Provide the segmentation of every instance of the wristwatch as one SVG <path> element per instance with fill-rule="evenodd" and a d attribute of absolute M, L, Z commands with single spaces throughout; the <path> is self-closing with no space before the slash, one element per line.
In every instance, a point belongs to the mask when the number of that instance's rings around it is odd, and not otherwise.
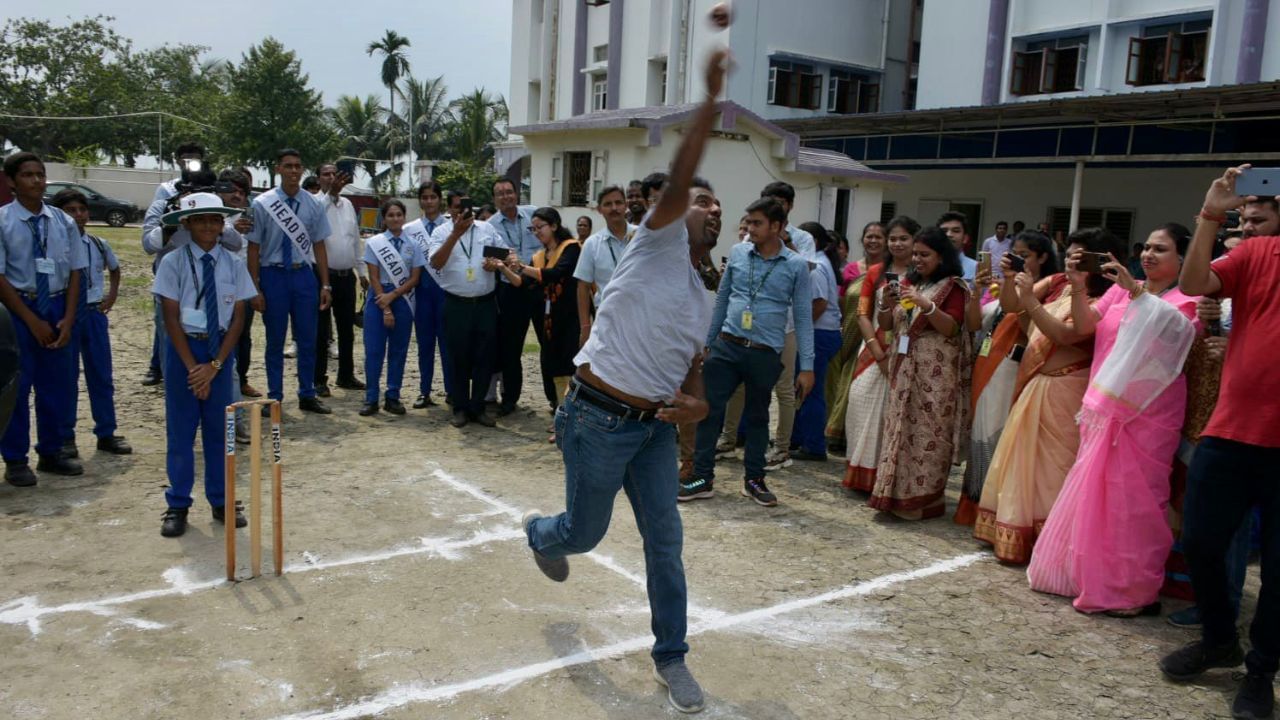
<path fill-rule="evenodd" d="M 332 286 L 330 285 L 324 285 L 320 287 L 322 288 L 320 289 L 327 291 L 332 291 Z"/>
<path fill-rule="evenodd" d="M 223 366 L 222 362 L 215 358 L 210 361 L 210 365 L 217 371 L 221 370 Z"/>

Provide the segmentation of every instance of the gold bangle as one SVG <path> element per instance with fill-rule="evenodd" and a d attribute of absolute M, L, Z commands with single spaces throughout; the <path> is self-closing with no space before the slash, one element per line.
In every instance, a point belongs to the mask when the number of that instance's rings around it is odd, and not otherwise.
<path fill-rule="evenodd" d="M 1139 285 L 1135 290 L 1131 290 L 1129 294 L 1131 301 L 1142 295 L 1143 293 L 1147 292 L 1145 285 Z"/>

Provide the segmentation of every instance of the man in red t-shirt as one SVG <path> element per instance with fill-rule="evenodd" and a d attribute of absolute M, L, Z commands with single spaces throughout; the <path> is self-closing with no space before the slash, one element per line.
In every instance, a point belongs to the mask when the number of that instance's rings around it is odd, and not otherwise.
<path fill-rule="evenodd" d="M 1225 358 L 1218 402 L 1189 468 L 1182 539 L 1202 620 L 1202 639 L 1164 657 L 1159 665 L 1167 678 L 1189 681 L 1210 668 L 1236 666 L 1244 659 L 1248 672 L 1233 703 L 1233 716 L 1239 718 L 1270 718 L 1274 708 L 1274 678 L 1280 663 L 1280 589 L 1272 585 L 1280 568 L 1280 373 L 1275 372 L 1274 349 L 1280 341 L 1280 237 L 1250 237 L 1229 253 L 1211 262 L 1214 239 L 1228 212 L 1258 198 L 1237 196 L 1235 184 L 1246 165 L 1226 170 L 1208 189 L 1196 233 L 1182 267 L 1180 286 L 1183 293 L 1232 299 L 1232 336 Z M 1234 534 L 1255 504 L 1262 506 L 1262 587 L 1250 631 L 1251 651 L 1244 658 L 1228 594 L 1226 552 Z"/>

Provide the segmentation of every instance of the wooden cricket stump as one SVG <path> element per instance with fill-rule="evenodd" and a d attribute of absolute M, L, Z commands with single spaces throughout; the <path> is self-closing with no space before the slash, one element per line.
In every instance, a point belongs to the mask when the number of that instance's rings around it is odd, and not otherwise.
<path fill-rule="evenodd" d="M 261 576 L 262 491 L 261 406 L 270 406 L 272 465 L 272 482 L 271 493 L 273 544 L 273 556 L 276 576 L 282 575 L 284 570 L 283 551 L 282 464 L 281 445 L 281 406 L 278 400 L 263 399 L 238 402 L 227 406 L 225 412 L 225 507 L 229 510 L 225 515 L 225 534 L 227 577 L 229 581 L 236 581 L 235 493 L 236 469 L 236 410 L 242 408 L 247 410 L 250 418 L 250 486 L 251 500 L 248 504 L 251 560 L 251 577 Z"/>

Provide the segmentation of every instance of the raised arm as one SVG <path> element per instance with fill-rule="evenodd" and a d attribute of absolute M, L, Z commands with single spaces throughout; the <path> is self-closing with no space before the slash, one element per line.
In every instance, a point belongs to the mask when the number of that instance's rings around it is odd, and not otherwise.
<path fill-rule="evenodd" d="M 718 96 L 722 91 L 730 57 L 729 51 L 723 48 L 711 54 L 706 71 L 707 97 L 698 110 L 677 152 L 672 165 L 669 181 L 660 201 L 647 221 L 649 228 L 663 228 L 683 217 L 688 209 L 691 183 L 702 157 L 715 117 Z"/>
<path fill-rule="evenodd" d="M 1179 281 L 1180 289 L 1190 295 L 1214 295 L 1222 289 L 1222 282 L 1211 269 L 1212 251 L 1218 231 L 1229 210 L 1236 209 L 1257 198 L 1236 195 L 1236 178 L 1251 165 L 1246 164 L 1227 169 L 1222 176 L 1214 180 L 1207 192 L 1193 239 L 1184 259 Z"/>

